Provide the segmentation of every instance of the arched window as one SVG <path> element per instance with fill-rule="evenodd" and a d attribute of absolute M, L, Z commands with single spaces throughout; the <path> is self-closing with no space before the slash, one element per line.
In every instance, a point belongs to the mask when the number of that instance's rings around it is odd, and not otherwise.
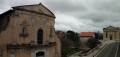
<path fill-rule="evenodd" d="M 38 52 L 37 54 L 36 52 L 36 57 L 45 57 L 45 56 L 44 52 Z"/>
<path fill-rule="evenodd" d="M 44 30 L 40 29 L 38 30 L 37 41 L 38 44 L 43 44 L 43 31 Z"/>

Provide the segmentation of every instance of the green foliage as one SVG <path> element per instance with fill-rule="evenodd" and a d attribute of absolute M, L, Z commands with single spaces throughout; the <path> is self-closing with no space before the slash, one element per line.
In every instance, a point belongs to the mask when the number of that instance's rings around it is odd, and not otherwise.
<path fill-rule="evenodd" d="M 71 54 L 69 53 L 80 51 L 79 49 L 73 48 L 68 48 L 66 49 L 62 49 L 62 56 L 65 57 L 67 56 L 65 55 Z"/>
<path fill-rule="evenodd" d="M 91 49 L 97 46 L 97 44 L 100 44 L 99 40 L 94 38 L 90 38 L 90 40 L 89 38 L 87 44 Z"/>
<path fill-rule="evenodd" d="M 66 38 L 61 38 L 62 49 L 63 48 L 69 48 L 74 46 L 74 45 L 73 41 Z"/>
<path fill-rule="evenodd" d="M 74 31 L 68 30 L 67 33 L 67 38 L 73 41 L 75 45 L 76 48 L 79 48 L 80 44 L 80 40 L 77 32 L 76 34 Z"/>
<path fill-rule="evenodd" d="M 99 32 L 95 32 L 95 38 L 98 39 L 103 39 L 103 34 Z"/>
<path fill-rule="evenodd" d="M 65 56 L 74 52 L 80 51 L 79 48 L 80 44 L 80 40 L 77 32 L 76 34 L 74 31 L 68 30 L 70 31 L 66 31 L 68 32 L 62 37 L 61 38 L 62 52 L 62 57 L 67 57 Z M 73 48 L 74 47 L 76 48 Z"/>

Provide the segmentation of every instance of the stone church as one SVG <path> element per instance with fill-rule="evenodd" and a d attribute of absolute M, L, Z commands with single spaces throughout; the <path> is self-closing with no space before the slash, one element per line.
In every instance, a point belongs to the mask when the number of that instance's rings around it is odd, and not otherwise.
<path fill-rule="evenodd" d="M 56 35 L 54 26 L 55 22 L 55 15 L 48 9 L 40 3 L 40 4 L 31 5 L 27 5 L 21 6 L 12 7 L 12 9 L 7 11 L 0 15 L 0 57 L 61 57 L 61 51 L 60 40 L 57 35 Z"/>
<path fill-rule="evenodd" d="M 111 26 L 110 26 L 106 28 L 103 28 L 103 40 L 119 40 L 120 38 L 120 28 L 115 27 Z"/>

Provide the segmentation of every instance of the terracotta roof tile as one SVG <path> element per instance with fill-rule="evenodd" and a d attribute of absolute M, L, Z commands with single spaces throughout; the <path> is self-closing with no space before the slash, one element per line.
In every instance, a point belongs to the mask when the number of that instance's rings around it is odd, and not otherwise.
<path fill-rule="evenodd" d="M 94 32 L 81 32 L 80 36 L 93 36 L 94 34 Z"/>

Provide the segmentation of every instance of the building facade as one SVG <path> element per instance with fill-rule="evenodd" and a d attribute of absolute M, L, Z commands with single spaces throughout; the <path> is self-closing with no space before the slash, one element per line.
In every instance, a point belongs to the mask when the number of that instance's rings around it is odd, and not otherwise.
<path fill-rule="evenodd" d="M 57 36 L 55 32 L 54 23 L 55 25 L 55 17 L 53 13 L 40 3 L 41 4 L 32 5 L 28 5 L 12 7 L 13 9 L 6 12 L 0 15 L 0 57 L 61 57 L 61 51 L 60 40 Z"/>
<path fill-rule="evenodd" d="M 95 33 L 93 32 L 81 32 L 80 35 L 80 41 L 84 43 L 88 42 L 88 39 L 93 38 L 95 38 Z"/>
<path fill-rule="evenodd" d="M 103 40 L 119 40 L 120 38 L 120 28 L 112 27 L 114 26 L 110 26 L 106 28 L 103 28 Z"/>
<path fill-rule="evenodd" d="M 87 50 L 90 48 L 87 44 L 88 43 L 88 39 L 93 38 L 95 38 L 95 33 L 93 32 L 81 32 L 80 35 L 80 40 L 82 48 L 83 48 Z"/>

